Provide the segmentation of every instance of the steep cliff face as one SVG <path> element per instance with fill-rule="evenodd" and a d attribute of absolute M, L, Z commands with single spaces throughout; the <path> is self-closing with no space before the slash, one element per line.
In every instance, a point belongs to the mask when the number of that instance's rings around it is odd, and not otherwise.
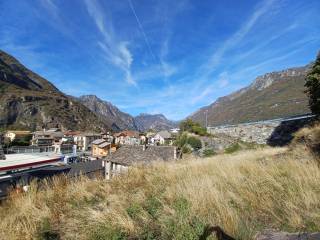
<path fill-rule="evenodd" d="M 112 123 L 112 126 L 114 130 L 125 130 L 123 129 L 137 130 L 137 129 L 134 118 L 130 115 L 121 111 L 115 106 L 111 103 L 100 99 L 94 95 L 85 95 L 78 98 L 81 103 L 83 104 L 98 115 L 103 119 L 106 119 Z"/>
<path fill-rule="evenodd" d="M 0 50 L 0 128 L 21 128 L 34 130 L 44 127 L 59 127 L 63 129 L 97 131 L 111 128 L 110 122 L 105 121 L 101 121 L 97 115 L 91 111 L 85 106 L 60 92 L 55 86 L 45 79 L 25 67 L 17 59 Z"/>
<path fill-rule="evenodd" d="M 202 108 L 190 116 L 190 118 L 204 125 L 207 113 L 208 125 L 214 125 L 231 124 L 277 118 L 309 113 L 308 100 L 304 90 L 305 77 L 311 65 L 306 66 L 288 69 L 282 71 L 269 73 L 258 77 L 255 80 L 252 84 L 229 95 L 218 99 L 210 105 Z"/>

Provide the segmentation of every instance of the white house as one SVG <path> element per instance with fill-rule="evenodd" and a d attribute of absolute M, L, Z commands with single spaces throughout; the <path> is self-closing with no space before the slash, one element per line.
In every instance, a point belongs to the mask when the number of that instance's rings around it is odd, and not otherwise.
<path fill-rule="evenodd" d="M 172 145 L 173 141 L 173 139 L 170 132 L 165 130 L 163 131 L 161 131 L 156 134 L 153 138 L 153 142 L 158 145 L 162 145 L 166 144 L 168 145 Z"/>

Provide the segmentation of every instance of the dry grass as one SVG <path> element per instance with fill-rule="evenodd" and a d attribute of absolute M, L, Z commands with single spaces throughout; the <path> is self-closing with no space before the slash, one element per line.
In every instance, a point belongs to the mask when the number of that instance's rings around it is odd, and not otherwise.
<path fill-rule="evenodd" d="M 290 231 L 308 230 L 313 231 L 320 230 L 320 170 L 309 153 L 302 148 L 299 154 L 282 149 L 264 149 L 247 151 L 203 159 L 188 159 L 175 163 L 157 164 L 148 168 L 137 168 L 130 170 L 128 174 L 114 179 L 108 183 L 102 180 L 89 180 L 84 178 L 74 183 L 61 178 L 46 184 L 45 189 L 38 191 L 34 183 L 30 192 L 24 195 L 14 195 L 0 210 L 0 239 L 141 239 L 197 239 L 206 224 L 219 225 L 239 239 L 252 239 L 256 232 L 265 228 L 277 228 Z"/>

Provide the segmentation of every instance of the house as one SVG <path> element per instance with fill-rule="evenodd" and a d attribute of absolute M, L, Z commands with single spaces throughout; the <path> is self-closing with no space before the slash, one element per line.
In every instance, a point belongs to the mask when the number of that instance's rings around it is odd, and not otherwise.
<path fill-rule="evenodd" d="M 140 137 L 138 132 L 134 131 L 124 131 L 114 134 L 115 144 L 124 145 L 139 145 L 140 143 Z"/>
<path fill-rule="evenodd" d="M 109 142 L 104 139 L 97 139 L 91 143 L 92 145 L 92 156 L 98 158 L 104 157 L 108 155 L 109 154 L 114 153 L 116 150 L 116 145 Z"/>
<path fill-rule="evenodd" d="M 77 146 L 78 150 L 84 151 L 88 151 L 91 150 L 91 143 L 96 140 L 101 138 L 101 136 L 100 134 L 92 133 L 82 133 L 74 136 L 74 142 Z"/>
<path fill-rule="evenodd" d="M 64 136 L 64 134 L 60 129 L 56 128 L 51 128 L 53 129 L 38 131 L 34 132 L 33 135 L 31 142 L 33 146 L 52 146 L 52 145 L 61 143 L 62 139 Z"/>
<path fill-rule="evenodd" d="M 123 145 L 114 153 L 104 158 L 106 174 L 106 176 L 109 180 L 113 175 L 116 175 L 122 172 L 126 172 L 130 166 L 141 164 L 150 164 L 156 161 L 167 161 L 176 160 L 177 156 L 176 148 L 172 146 L 153 146 L 141 145 L 137 146 L 131 145 Z"/>
<path fill-rule="evenodd" d="M 103 139 L 105 139 L 107 142 L 114 143 L 114 137 L 109 133 L 111 132 L 107 132 L 105 133 L 101 133 L 102 140 Z"/>
<path fill-rule="evenodd" d="M 164 144 L 168 145 L 172 145 L 173 143 L 174 138 L 172 137 L 170 132 L 165 130 L 158 132 L 153 138 L 153 142 L 157 145 L 164 145 Z"/>
<path fill-rule="evenodd" d="M 5 133 L 5 138 L 10 140 L 10 142 L 14 141 L 15 140 L 24 140 L 29 138 L 29 141 L 32 135 L 33 134 L 29 131 L 18 131 L 10 130 Z"/>

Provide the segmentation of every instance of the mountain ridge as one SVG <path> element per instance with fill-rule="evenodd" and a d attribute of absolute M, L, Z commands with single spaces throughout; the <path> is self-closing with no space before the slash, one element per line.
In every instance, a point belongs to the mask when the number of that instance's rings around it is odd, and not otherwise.
<path fill-rule="evenodd" d="M 77 98 L 79 101 L 102 118 L 107 118 L 111 120 L 114 130 L 134 130 L 144 132 L 150 129 L 157 130 L 168 130 L 175 127 L 176 125 L 173 121 L 169 120 L 162 114 L 157 114 L 141 113 L 134 117 L 127 113 L 123 112 L 110 102 L 102 100 L 95 95 L 84 95 Z"/>
<path fill-rule="evenodd" d="M 111 129 L 111 125 L 107 121 L 103 122 L 89 109 L 63 93 L 50 82 L 44 78 L 30 70 L 12 56 L 0 50 L 0 128 L 23 129 L 34 130 L 53 127 L 58 127 L 64 130 L 99 131 L 106 129 Z"/>
<path fill-rule="evenodd" d="M 290 68 L 284 70 L 267 73 L 259 76 L 249 85 L 230 94 L 219 98 L 212 103 L 199 109 L 187 117 L 204 125 L 206 121 L 205 119 L 207 114 L 208 125 L 213 125 L 234 124 L 252 121 L 256 121 L 302 114 L 309 113 L 308 102 L 307 96 L 304 92 L 304 80 L 308 71 L 310 68 L 312 63 L 303 66 Z"/>

